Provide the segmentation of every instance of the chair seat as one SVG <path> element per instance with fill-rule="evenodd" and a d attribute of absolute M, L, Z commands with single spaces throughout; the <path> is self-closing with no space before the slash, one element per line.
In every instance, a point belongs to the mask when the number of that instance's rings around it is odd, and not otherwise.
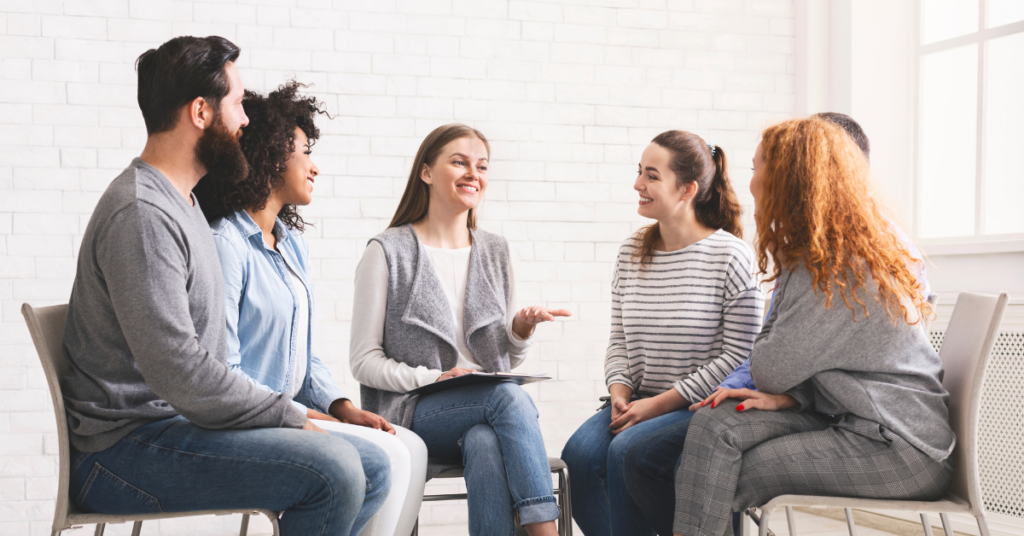
<path fill-rule="evenodd" d="M 166 512 L 146 514 L 115 515 L 111 514 L 83 513 L 70 513 L 67 517 L 67 525 L 58 530 L 65 530 L 74 525 L 106 523 L 110 524 L 187 517 L 214 515 L 218 516 L 240 514 L 263 515 L 269 518 L 278 518 L 278 514 L 272 511 L 261 509 L 247 508 L 243 509 L 209 510 L 181 512 Z"/>
<path fill-rule="evenodd" d="M 440 470 L 433 478 L 460 478 L 464 476 L 464 466 L 460 465 L 456 465 L 432 459 L 428 461 L 428 465 L 432 466 Z M 556 457 L 548 457 L 548 461 L 551 472 L 559 471 L 568 468 L 564 461 Z"/>
<path fill-rule="evenodd" d="M 873 499 L 800 495 L 784 495 L 776 497 L 760 508 L 769 513 L 780 507 L 789 506 L 822 507 L 872 509 L 923 512 L 971 513 L 971 509 L 967 501 L 949 492 L 945 498 L 937 501 L 912 501 Z"/>

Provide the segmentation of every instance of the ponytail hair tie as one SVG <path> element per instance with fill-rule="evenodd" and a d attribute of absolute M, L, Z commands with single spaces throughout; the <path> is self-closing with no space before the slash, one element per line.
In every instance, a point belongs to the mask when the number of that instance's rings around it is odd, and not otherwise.
<path fill-rule="evenodd" d="M 708 144 L 708 146 L 710 150 L 712 156 L 714 156 L 716 151 L 715 146 L 711 144 Z"/>

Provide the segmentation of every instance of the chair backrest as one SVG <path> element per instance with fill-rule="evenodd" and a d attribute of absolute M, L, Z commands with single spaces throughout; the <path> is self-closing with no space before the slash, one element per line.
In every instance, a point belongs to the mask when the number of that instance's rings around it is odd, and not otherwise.
<path fill-rule="evenodd" d="M 978 467 L 978 427 L 983 381 L 986 367 L 1008 299 L 1006 293 L 995 296 L 966 293 L 960 293 L 943 338 L 940 354 L 944 370 L 943 385 L 950 394 L 950 424 L 957 437 L 957 446 L 953 454 L 956 467 L 950 491 L 969 502 L 973 515 L 978 516 L 985 514 L 981 492 Z"/>
<path fill-rule="evenodd" d="M 64 402 L 60 382 L 69 367 L 63 353 L 63 338 L 68 304 L 35 308 L 25 302 L 22 307 L 22 312 L 38 354 L 46 377 L 53 404 L 56 421 L 59 446 L 59 472 L 58 489 L 53 530 L 62 530 L 67 527 L 69 507 L 70 448 Z"/>

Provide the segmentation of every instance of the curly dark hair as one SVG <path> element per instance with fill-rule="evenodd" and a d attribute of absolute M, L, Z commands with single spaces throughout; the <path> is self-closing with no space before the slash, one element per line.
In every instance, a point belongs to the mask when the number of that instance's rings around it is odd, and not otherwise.
<path fill-rule="evenodd" d="M 308 86 L 292 80 L 265 96 L 250 90 L 245 91 L 243 106 L 250 121 L 239 141 L 251 170 L 244 179 L 234 184 L 215 180 L 200 180 L 194 191 L 206 218 L 209 222 L 243 209 L 263 210 L 272 192 L 283 185 L 287 160 L 295 149 L 295 127 L 300 128 L 305 133 L 311 148 L 321 133 L 313 121 L 318 114 L 330 116 L 323 108 L 323 103 L 314 97 L 299 95 L 299 89 Z M 294 205 L 285 204 L 277 215 L 288 227 L 302 231 L 307 226 Z"/>

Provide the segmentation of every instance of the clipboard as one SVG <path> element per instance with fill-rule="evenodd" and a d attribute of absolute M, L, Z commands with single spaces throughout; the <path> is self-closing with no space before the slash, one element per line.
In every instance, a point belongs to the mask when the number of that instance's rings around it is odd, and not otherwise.
<path fill-rule="evenodd" d="M 407 393 L 424 396 L 448 389 L 484 383 L 505 382 L 515 383 L 521 385 L 553 379 L 545 373 L 537 374 L 507 373 L 501 372 L 494 373 L 477 372 L 467 374 L 425 385 L 411 391 Z"/>

